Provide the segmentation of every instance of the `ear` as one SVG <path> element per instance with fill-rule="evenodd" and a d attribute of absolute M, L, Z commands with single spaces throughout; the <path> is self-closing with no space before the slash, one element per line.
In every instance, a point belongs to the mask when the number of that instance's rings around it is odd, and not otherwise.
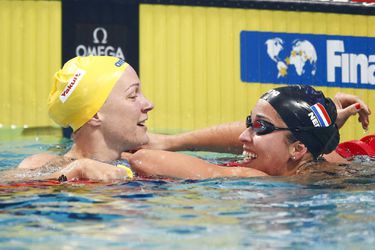
<path fill-rule="evenodd" d="M 307 147 L 302 143 L 299 141 L 297 141 L 291 144 L 289 149 L 290 157 L 293 160 L 299 160 L 303 158 L 303 157 L 308 151 Z"/>
<path fill-rule="evenodd" d="M 91 126 L 96 127 L 100 126 L 102 123 L 102 119 L 101 121 L 100 116 L 97 112 L 87 123 L 88 124 Z"/>

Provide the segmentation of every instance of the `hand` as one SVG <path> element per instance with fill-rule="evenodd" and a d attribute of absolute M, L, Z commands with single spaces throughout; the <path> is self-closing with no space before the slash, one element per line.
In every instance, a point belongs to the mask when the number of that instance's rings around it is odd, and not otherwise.
<path fill-rule="evenodd" d="M 129 160 L 133 154 L 133 152 L 122 152 L 121 155 L 121 159 L 123 159 L 129 161 Z"/>
<path fill-rule="evenodd" d="M 358 114 L 359 115 L 358 120 L 362 125 L 363 129 L 367 130 L 369 125 L 369 116 L 371 112 L 367 105 L 358 97 L 350 94 L 341 93 L 337 93 L 334 98 L 334 101 L 336 105 L 338 117 L 337 115 L 336 125 L 341 128 L 350 116 Z"/>
<path fill-rule="evenodd" d="M 171 147 L 169 142 L 168 139 L 173 137 L 173 135 L 166 135 L 160 134 L 148 133 L 149 141 L 149 142 L 141 147 L 143 149 L 147 149 L 166 150 L 171 150 Z"/>

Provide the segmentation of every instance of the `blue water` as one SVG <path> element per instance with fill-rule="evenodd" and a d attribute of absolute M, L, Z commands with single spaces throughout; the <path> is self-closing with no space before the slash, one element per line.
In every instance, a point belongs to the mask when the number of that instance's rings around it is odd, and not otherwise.
<path fill-rule="evenodd" d="M 373 174 L 366 177 L 349 178 L 326 182 L 306 184 L 299 184 L 284 178 L 217 179 L 201 181 L 192 181 L 138 180 L 110 185 L 94 184 L 89 185 L 77 184 L 65 184 L 54 186 L 0 188 L 0 249 L 373 249 L 375 244 L 375 182 Z M 11 169 L 26 156 L 42 151 L 54 153 L 63 152 L 69 146 L 69 142 L 61 142 L 54 138 L 27 138 L 22 140 L 0 141 L 0 169 Z M 222 160 L 218 154 L 198 154 L 199 157 Z"/>

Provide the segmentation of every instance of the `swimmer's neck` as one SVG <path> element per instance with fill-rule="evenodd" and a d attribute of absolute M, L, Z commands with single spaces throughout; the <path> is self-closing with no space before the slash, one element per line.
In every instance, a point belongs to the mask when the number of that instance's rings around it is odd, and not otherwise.
<path fill-rule="evenodd" d="M 113 143 L 108 144 L 107 141 L 103 138 L 102 134 L 98 132 L 90 133 L 82 133 L 79 131 L 74 134 L 73 137 L 74 143 L 72 147 L 64 156 L 73 159 L 87 158 L 104 162 L 112 162 L 121 158 L 122 150 L 117 146 Z"/>
<path fill-rule="evenodd" d="M 311 164 L 314 162 L 315 162 L 313 158 L 310 154 L 306 154 L 298 161 L 294 161 L 291 159 L 289 160 L 287 169 L 286 170 L 283 174 L 283 176 L 289 176 L 296 175 L 300 169 L 307 165 Z"/>
<path fill-rule="evenodd" d="M 88 147 L 84 146 L 80 146 L 76 144 L 73 144 L 72 148 L 64 155 L 66 157 L 74 160 L 79 159 L 86 158 L 95 160 L 103 162 L 112 162 L 121 158 L 121 153 L 108 149 L 110 148 L 100 147 L 94 148 L 93 145 Z"/>

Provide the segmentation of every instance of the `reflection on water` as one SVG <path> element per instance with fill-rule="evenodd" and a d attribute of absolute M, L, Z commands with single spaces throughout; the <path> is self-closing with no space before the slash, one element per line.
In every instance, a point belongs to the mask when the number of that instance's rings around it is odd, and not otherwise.
<path fill-rule="evenodd" d="M 309 187 L 271 179 L 234 179 L 228 180 L 186 181 L 171 182 L 146 180 L 112 185 L 65 185 L 40 188 L 20 187 L 10 190 L 1 190 L 0 209 L 0 237 L 3 247 L 22 247 L 39 249 L 48 248 L 50 241 L 61 247 L 88 247 L 105 248 L 128 247 L 132 249 L 245 249 L 249 247 L 270 248 L 304 248 L 308 246 L 315 247 L 345 247 L 368 248 L 374 243 L 375 223 L 375 195 L 373 183 L 364 183 L 352 190 Z"/>
<path fill-rule="evenodd" d="M 201 181 L 138 180 L 110 185 L 92 184 L 66 184 L 47 186 L 0 188 L 0 248 L 5 249 L 93 249 L 263 249 L 371 249 L 375 243 L 375 197 L 374 168 L 372 163 L 366 159 L 366 164 L 360 164 L 356 177 L 332 177 L 331 179 L 306 182 L 293 178 L 281 178 L 217 179 Z M 17 164 L 24 156 L 43 149 L 57 152 L 64 150 L 64 146 L 51 146 L 40 142 L 33 144 L 25 140 L 9 146 L 0 145 L 0 158 L 3 168 L 8 168 Z M 203 158 L 225 162 L 229 156 L 210 154 L 199 154 Z"/>

